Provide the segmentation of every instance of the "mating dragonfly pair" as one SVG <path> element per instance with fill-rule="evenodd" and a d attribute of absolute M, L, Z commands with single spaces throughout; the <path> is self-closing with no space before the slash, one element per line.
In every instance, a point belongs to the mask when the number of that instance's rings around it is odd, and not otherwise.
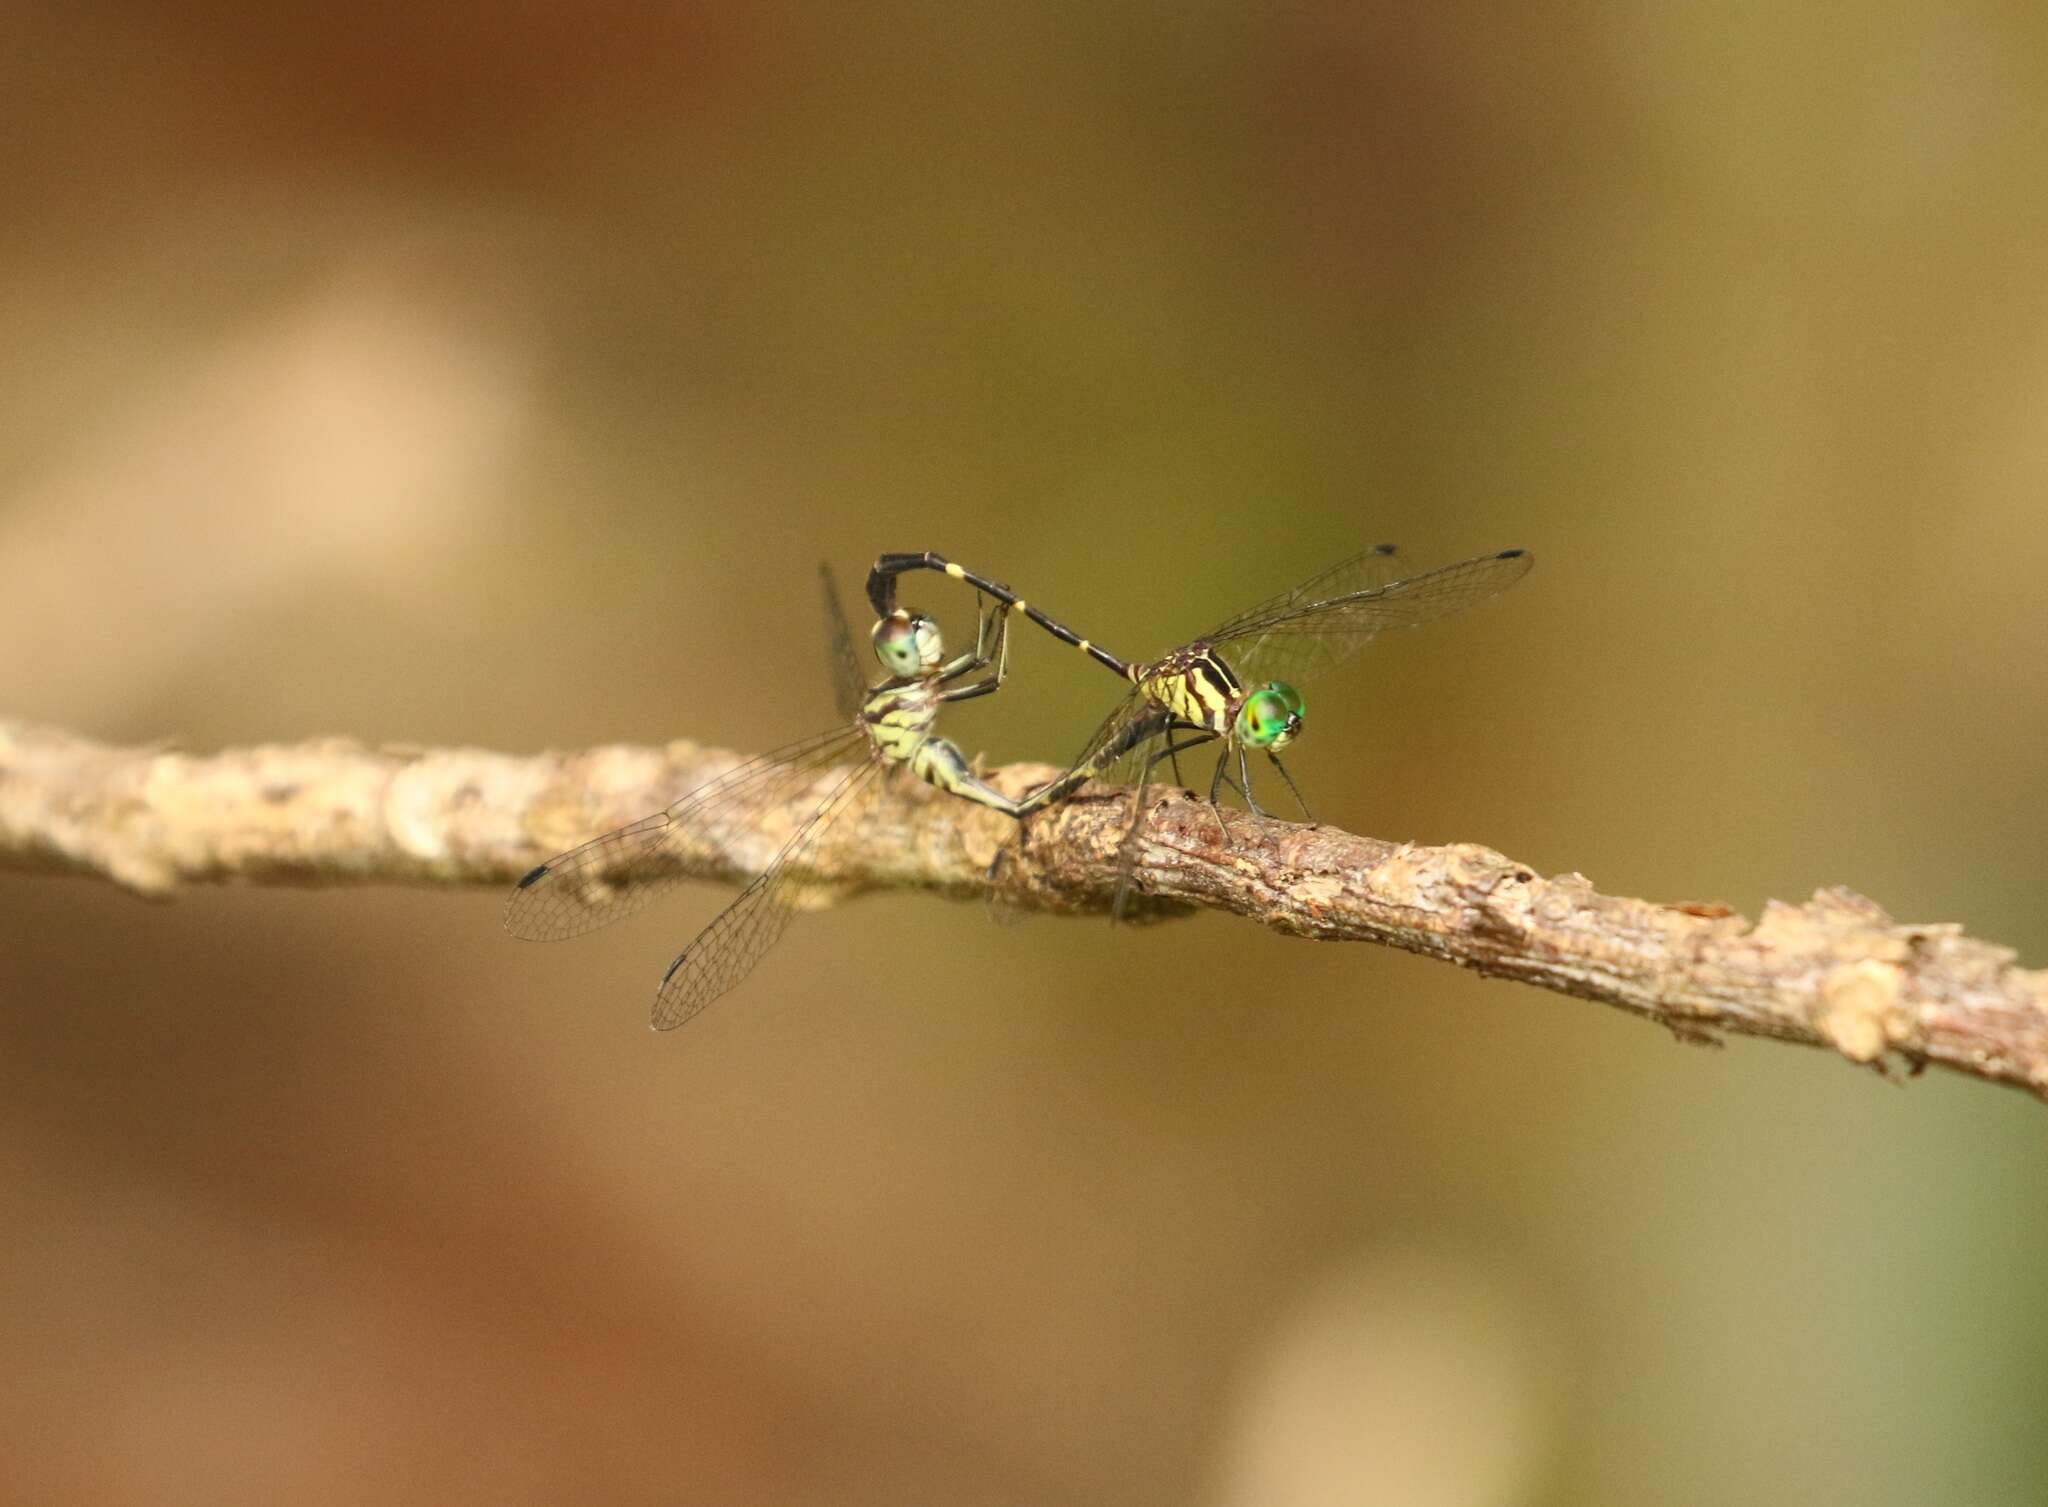
<path fill-rule="evenodd" d="M 1264 753 L 1307 815 L 1306 805 L 1277 755 L 1301 733 L 1305 703 L 1291 681 L 1345 660 L 1382 632 L 1428 623 L 1503 590 L 1527 572 L 1534 560 L 1525 550 L 1507 550 L 1403 577 L 1393 546 L 1382 544 L 1338 564 L 1150 662 L 1120 659 L 994 581 L 929 552 L 882 555 L 869 573 L 866 592 L 877 616 L 871 639 L 888 679 L 870 686 L 828 571 L 821 569 L 842 726 L 743 763 L 661 811 L 537 866 L 521 878 L 508 903 L 504 924 L 518 938 L 552 940 L 583 934 L 632 913 L 683 877 L 677 855 L 691 844 L 813 789 L 821 792 L 766 868 L 675 958 L 661 980 L 652 1018 L 657 1030 L 679 1026 L 742 981 L 780 935 L 802 896 L 807 858 L 823 831 L 860 801 L 875 776 L 900 766 L 937 787 L 1019 819 L 1067 798 L 1090 779 L 1135 784 L 1113 913 L 1121 910 L 1131 886 L 1147 791 L 1157 767 L 1204 743 L 1222 744 L 1208 791 L 1212 804 L 1229 785 L 1255 813 L 1250 756 Z M 958 747 L 935 731 L 943 706 L 996 691 L 1006 676 L 1009 618 L 1018 614 L 1121 677 L 1130 686 L 1065 773 L 1018 799 L 980 780 Z M 941 573 L 977 591 L 976 647 L 949 661 L 936 622 L 896 606 L 897 577 L 918 569 Z"/>

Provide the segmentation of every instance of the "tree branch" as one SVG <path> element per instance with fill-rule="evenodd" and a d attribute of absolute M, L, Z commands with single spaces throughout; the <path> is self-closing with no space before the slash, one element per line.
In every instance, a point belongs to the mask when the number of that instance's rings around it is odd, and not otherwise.
<path fill-rule="evenodd" d="M 1934 1063 L 2048 1098 L 2048 972 L 2016 968 L 2012 951 L 1964 936 L 1956 924 L 1903 925 L 1847 889 L 1825 889 L 1801 907 L 1770 902 L 1756 922 L 1716 905 L 1673 905 L 1599 894 L 1577 873 L 1547 879 L 1483 846 L 1420 847 L 1213 809 L 1182 790 L 1155 794 L 1138 860 L 1148 916 L 1196 907 L 1230 911 L 1297 937 L 1378 942 L 1639 1013 L 1693 1039 L 1731 1032 L 1831 1048 L 1859 1064 Z M 372 749 L 343 739 L 237 749 L 206 756 L 103 746 L 63 733 L 0 720 L 0 870 L 93 874 L 150 896 L 200 882 L 506 885 L 545 857 L 639 817 L 733 767 L 738 756 L 684 742 L 515 757 L 476 750 Z M 1007 840 L 1001 888 L 1016 903 L 1061 914 L 1104 910 L 1114 890 L 1129 793 L 1094 786 L 1018 828 L 1005 818 L 902 777 L 883 782 L 861 818 L 839 821 L 812 861 L 815 904 L 871 888 L 921 888 L 961 897 L 980 894 L 991 859 Z M 801 791 L 743 835 L 706 834 L 676 860 L 680 872 L 729 882 L 757 871 L 813 798 Z M 1016 765 L 990 779 L 1018 794 L 1050 775 L 1047 766 Z"/>

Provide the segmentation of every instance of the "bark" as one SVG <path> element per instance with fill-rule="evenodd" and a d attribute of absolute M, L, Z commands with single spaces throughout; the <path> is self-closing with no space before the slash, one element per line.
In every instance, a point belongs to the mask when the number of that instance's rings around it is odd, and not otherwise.
<path fill-rule="evenodd" d="M 1213 908 L 1309 939 L 1377 942 L 1638 1013 L 1696 1040 L 1731 1032 L 1829 1048 L 1860 1064 L 1934 1063 L 2048 1098 L 2048 972 L 2016 968 L 2011 950 L 1966 936 L 1955 923 L 1903 924 L 1848 889 L 1825 889 L 1801 906 L 1770 902 L 1755 921 L 1713 904 L 1674 904 L 1601 894 L 1580 874 L 1546 877 L 1482 845 L 1415 846 L 1215 809 L 1182 790 L 1155 791 L 1137 852 L 1138 920 Z M 109 748 L 66 733 L 0 721 L 0 870 L 92 875 L 154 897 L 193 883 L 509 885 L 540 860 L 656 810 L 740 762 L 740 756 L 686 742 L 513 756 L 473 749 L 370 748 L 341 738 L 192 755 L 156 748 Z M 1094 786 L 1023 825 L 900 776 L 885 780 L 814 849 L 806 895 L 817 904 L 872 888 L 919 888 L 962 897 L 978 895 L 1000 847 L 999 894 L 1006 903 L 1057 913 L 1102 912 L 1114 891 L 1130 795 Z M 758 870 L 812 799 L 802 790 L 747 831 L 700 835 L 674 856 L 678 872 L 731 882 Z M 989 777 L 1014 795 L 1050 777 L 1048 766 L 1013 765 Z"/>

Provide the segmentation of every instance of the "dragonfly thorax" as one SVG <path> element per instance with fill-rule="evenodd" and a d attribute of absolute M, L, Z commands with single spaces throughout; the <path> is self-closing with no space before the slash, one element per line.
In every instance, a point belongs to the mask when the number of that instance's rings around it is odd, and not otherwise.
<path fill-rule="evenodd" d="M 859 721 L 883 762 L 894 764 L 910 763 L 920 748 L 929 740 L 939 716 L 940 702 L 935 686 L 927 679 L 913 678 L 906 684 L 891 684 L 876 688 L 863 704 Z"/>
<path fill-rule="evenodd" d="M 1231 735 L 1244 693 L 1240 682 L 1227 663 L 1205 643 L 1195 643 L 1148 664 L 1132 666 L 1130 674 L 1148 699 L 1169 711 L 1178 723 L 1204 728 L 1220 737 Z"/>
<path fill-rule="evenodd" d="M 899 609 L 878 620 L 872 631 L 875 652 L 880 662 L 895 677 L 910 678 L 939 668 L 944 659 L 943 640 L 938 624 L 927 616 Z"/>

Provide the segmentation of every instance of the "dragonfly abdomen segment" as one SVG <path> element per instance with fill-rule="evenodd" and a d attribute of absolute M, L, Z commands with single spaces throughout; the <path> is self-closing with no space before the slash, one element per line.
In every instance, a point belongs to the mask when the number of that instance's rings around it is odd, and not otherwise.
<path fill-rule="evenodd" d="M 1018 803 L 977 777 L 965 755 L 951 741 L 933 735 L 943 700 L 929 683 L 917 682 L 907 685 L 882 687 L 869 697 L 862 711 L 862 721 L 882 763 L 906 766 L 915 777 L 938 788 L 1012 816 L 1019 815 Z"/>
<path fill-rule="evenodd" d="M 988 784 L 975 774 L 969 761 L 957 746 L 947 739 L 932 736 L 924 741 L 910 759 L 909 766 L 914 776 L 947 792 L 989 807 L 1013 818 L 1023 814 L 1019 803 Z"/>
<path fill-rule="evenodd" d="M 895 610 L 895 577 L 913 569 L 933 570 L 965 584 L 1005 605 L 1010 611 L 1020 613 L 1056 639 L 1078 649 L 1114 673 L 1134 679 L 1132 666 L 1015 594 L 1007 585 L 970 571 L 935 552 L 889 553 L 878 557 L 868 577 L 868 596 L 879 617 L 886 617 Z"/>

